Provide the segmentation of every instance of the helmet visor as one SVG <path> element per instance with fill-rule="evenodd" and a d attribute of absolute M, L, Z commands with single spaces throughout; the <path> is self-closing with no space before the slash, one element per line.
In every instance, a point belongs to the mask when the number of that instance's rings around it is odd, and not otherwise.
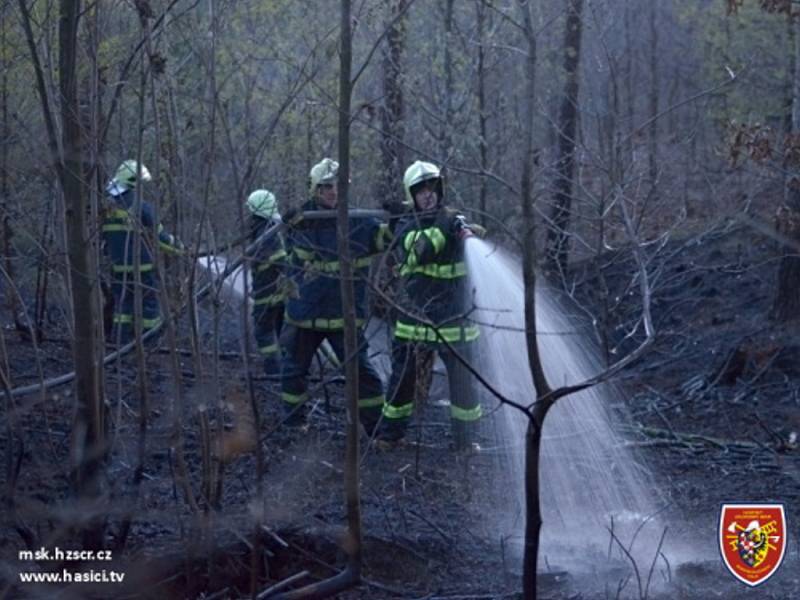
<path fill-rule="evenodd" d="M 432 178 L 420 182 L 412 186 L 410 190 L 413 196 L 423 191 L 438 191 L 441 187 L 439 178 Z"/>

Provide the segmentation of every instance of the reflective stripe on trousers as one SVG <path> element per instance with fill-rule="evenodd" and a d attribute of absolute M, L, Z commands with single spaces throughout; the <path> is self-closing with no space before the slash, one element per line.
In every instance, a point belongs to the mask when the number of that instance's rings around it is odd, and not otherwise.
<path fill-rule="evenodd" d="M 436 328 L 425 325 L 404 323 L 398 319 L 395 326 L 394 337 L 398 340 L 435 343 L 443 340 L 450 343 L 463 342 L 469 342 L 473 341 L 479 337 L 479 331 L 478 327 L 474 325 L 460 326 L 444 326 Z"/>

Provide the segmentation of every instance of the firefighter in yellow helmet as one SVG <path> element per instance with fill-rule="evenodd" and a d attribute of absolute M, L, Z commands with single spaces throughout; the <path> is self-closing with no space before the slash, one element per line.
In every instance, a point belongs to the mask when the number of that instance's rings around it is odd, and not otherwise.
<path fill-rule="evenodd" d="M 183 244 L 173 236 L 167 233 L 157 219 L 153 205 L 134 192 L 137 186 L 152 179 L 147 167 L 134 160 L 125 160 L 118 167 L 113 177 L 106 186 L 107 200 L 104 207 L 104 221 L 102 228 L 105 249 L 112 263 L 112 291 L 114 298 L 114 309 L 113 322 L 115 333 L 114 339 L 122 343 L 130 341 L 133 337 L 135 313 L 135 283 L 138 275 L 141 283 L 142 313 L 141 325 L 144 333 L 155 327 L 161 322 L 157 288 L 158 284 L 153 254 L 153 247 L 156 240 L 161 250 L 178 254 L 183 252 Z M 137 236 L 140 250 L 138 265 L 133 253 L 137 246 Z"/>
<path fill-rule="evenodd" d="M 379 439 L 395 443 L 403 438 L 414 407 L 414 396 L 420 374 L 420 365 L 431 364 L 432 353 L 438 353 L 447 368 L 451 405 L 451 424 L 454 448 L 461 450 L 470 448 L 475 439 L 475 430 L 482 411 L 474 381 L 468 369 L 449 349 L 453 347 L 467 362 L 473 359 L 473 342 L 480 336 L 477 326 L 466 318 L 468 307 L 467 271 L 464 259 L 464 241 L 475 232 L 484 233 L 481 227 L 467 224 L 464 217 L 444 203 L 444 180 L 438 166 L 417 160 L 404 172 L 403 185 L 406 201 L 413 209 L 397 226 L 399 252 L 399 272 L 404 282 L 406 302 L 395 324 L 392 358 L 392 371 Z"/>
<path fill-rule="evenodd" d="M 287 256 L 282 235 L 278 233 L 259 245 L 250 261 L 253 308 L 254 331 L 259 353 L 263 358 L 265 375 L 271 379 L 277 379 L 280 374 L 280 357 L 279 336 L 284 308 L 285 298 L 284 271 Z M 275 195 L 266 189 L 257 189 L 248 196 L 246 204 L 250 214 L 251 242 L 255 242 L 267 228 L 278 226 L 281 221 Z"/>

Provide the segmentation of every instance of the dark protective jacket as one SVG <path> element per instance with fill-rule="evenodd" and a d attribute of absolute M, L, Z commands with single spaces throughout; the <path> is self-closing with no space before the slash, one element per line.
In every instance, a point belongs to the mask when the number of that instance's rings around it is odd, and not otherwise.
<path fill-rule="evenodd" d="M 406 312 L 399 315 L 395 327 L 395 338 L 402 341 L 441 343 L 442 338 L 451 343 L 472 341 L 478 337 L 478 328 L 465 317 L 471 308 L 464 257 L 464 242 L 458 238 L 458 228 L 464 224 L 463 217 L 453 209 L 444 206 L 431 213 L 413 213 L 403 218 L 398 226 L 399 272 L 405 283 L 405 297 L 399 300 Z M 434 327 L 427 325 L 426 321 L 431 323 Z"/>
<path fill-rule="evenodd" d="M 135 265 L 134 255 L 136 235 L 146 232 L 156 234 L 159 245 L 164 251 L 179 254 L 182 250 L 180 243 L 171 235 L 166 232 L 160 223 L 156 224 L 154 209 L 149 202 L 140 199 L 140 209 L 135 202 L 135 191 L 129 190 L 118 196 L 109 197 L 108 203 L 102 228 L 106 251 L 112 262 L 112 272 L 116 274 L 133 273 Z M 154 265 L 147 233 L 142 239 L 140 246 L 140 272 L 153 271 Z M 140 224 L 136 224 L 137 215 L 140 216 Z"/>
<path fill-rule="evenodd" d="M 281 233 L 276 234 L 260 244 L 255 250 L 251 263 L 252 291 L 253 305 L 269 307 L 281 304 L 285 299 L 285 291 L 282 279 L 287 255 Z M 251 242 L 255 242 L 258 237 L 270 226 L 278 226 L 276 222 L 251 215 Z"/>
<path fill-rule="evenodd" d="M 340 267 L 337 249 L 337 226 L 335 218 L 302 221 L 289 229 L 286 245 L 289 256 L 289 274 L 296 289 L 288 301 L 286 309 L 286 321 L 299 327 L 321 330 L 335 331 L 343 329 L 343 315 L 340 286 Z M 372 256 L 387 249 L 389 236 L 387 225 L 374 218 L 350 218 L 350 250 L 354 265 L 354 285 L 357 319 L 362 324 L 366 316 L 366 300 L 368 271 Z M 301 207 L 303 211 L 322 210 L 312 199 Z"/>

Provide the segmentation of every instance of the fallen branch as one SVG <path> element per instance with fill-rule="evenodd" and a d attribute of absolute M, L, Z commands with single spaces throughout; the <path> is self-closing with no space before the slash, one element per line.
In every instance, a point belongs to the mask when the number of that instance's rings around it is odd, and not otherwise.
<path fill-rule="evenodd" d="M 267 598 L 271 595 L 309 576 L 311 574 L 306 570 L 302 571 L 275 584 L 258 594 L 256 598 L 260 600 Z"/>
<path fill-rule="evenodd" d="M 284 540 L 268 527 L 266 525 L 262 525 L 261 528 L 264 533 L 271 537 L 283 547 L 285 548 L 289 548 L 289 543 Z"/>
<path fill-rule="evenodd" d="M 339 593 L 352 587 L 358 583 L 360 579 L 357 574 L 349 568 L 347 568 L 338 574 L 321 582 L 317 582 L 301 588 L 284 593 L 269 596 L 275 600 L 312 600 L 332 597 Z"/>
<path fill-rule="evenodd" d="M 689 444 L 698 442 L 724 449 L 738 448 L 743 449 L 758 449 L 762 446 L 753 442 L 748 442 L 736 440 L 729 440 L 696 434 L 670 431 L 663 429 L 648 427 L 639 427 L 632 430 L 651 438 L 662 439 L 666 442 L 672 441 L 675 445 L 680 444 Z"/>

